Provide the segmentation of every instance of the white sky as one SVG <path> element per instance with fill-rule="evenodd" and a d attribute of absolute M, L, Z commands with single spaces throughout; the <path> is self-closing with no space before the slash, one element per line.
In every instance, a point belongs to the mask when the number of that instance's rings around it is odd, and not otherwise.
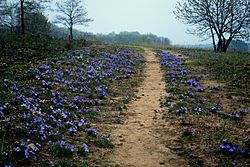
<path fill-rule="evenodd" d="M 88 12 L 88 17 L 94 20 L 94 21 L 90 23 L 88 27 L 76 27 L 79 29 L 89 32 L 98 33 L 102 33 L 107 34 L 113 31 L 117 33 L 121 31 L 137 31 L 141 33 L 152 33 L 161 36 L 167 37 L 171 40 L 172 44 L 179 44 L 183 45 L 192 44 L 197 44 L 201 43 L 201 39 L 193 35 L 187 33 L 187 29 L 188 27 L 175 18 L 173 12 L 175 5 L 178 0 L 83 0 L 85 5 Z M 207 44 L 211 41 L 206 41 Z"/>

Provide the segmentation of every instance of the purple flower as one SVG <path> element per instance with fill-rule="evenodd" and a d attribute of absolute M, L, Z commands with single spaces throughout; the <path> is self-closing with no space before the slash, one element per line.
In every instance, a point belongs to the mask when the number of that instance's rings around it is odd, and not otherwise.
<path fill-rule="evenodd" d="M 51 67 L 45 64 L 42 64 L 40 67 L 40 69 L 45 69 L 46 70 L 50 68 Z"/>
<path fill-rule="evenodd" d="M 59 147 L 63 147 L 65 145 L 65 141 L 63 140 L 61 140 L 58 144 L 61 146 Z"/>
<path fill-rule="evenodd" d="M 201 99 L 202 103 L 203 102 L 207 101 L 207 99 L 203 97 Z"/>
<path fill-rule="evenodd" d="M 34 147 L 33 149 L 35 152 L 38 151 L 38 147 Z"/>
<path fill-rule="evenodd" d="M 34 151 L 30 150 L 29 153 L 33 155 L 35 154 Z"/>
<path fill-rule="evenodd" d="M 68 115 L 64 112 L 62 112 L 62 115 L 64 119 L 67 118 Z"/>
<path fill-rule="evenodd" d="M 230 152 L 234 152 L 234 149 L 232 148 L 229 149 Z"/>
<path fill-rule="evenodd" d="M 91 128 L 87 128 L 86 131 L 91 135 L 97 135 L 99 132 L 97 129 Z"/>
<path fill-rule="evenodd" d="M 202 112 L 202 109 L 199 107 L 197 107 L 193 110 L 200 112 Z"/>
<path fill-rule="evenodd" d="M 243 147 L 238 146 L 237 150 L 241 153 L 245 153 L 245 149 L 241 148 Z"/>
<path fill-rule="evenodd" d="M 221 144 L 220 147 L 221 149 L 225 149 L 226 148 L 224 144 Z"/>
<path fill-rule="evenodd" d="M 0 115 L 1 117 L 5 115 L 4 114 L 1 110 L 0 112 Z"/>
<path fill-rule="evenodd" d="M 29 153 L 27 148 L 25 151 L 25 156 L 27 160 L 29 157 Z"/>
<path fill-rule="evenodd" d="M 231 149 L 231 146 L 228 144 L 226 144 L 226 148 L 229 149 Z"/>
<path fill-rule="evenodd" d="M 21 146 L 25 146 L 25 143 L 22 139 L 21 142 Z"/>
<path fill-rule="evenodd" d="M 85 120 L 81 119 L 78 123 L 78 126 L 81 127 L 83 125 L 85 125 Z"/>
<path fill-rule="evenodd" d="M 95 90 L 98 91 L 102 91 L 102 88 L 100 87 L 96 87 Z"/>
<path fill-rule="evenodd" d="M 212 105 L 211 107 L 210 105 L 210 111 L 215 112 L 216 111 L 216 107 Z"/>
<path fill-rule="evenodd" d="M 21 151 L 20 147 L 16 147 L 14 150 L 17 152 L 20 152 Z"/>
<path fill-rule="evenodd" d="M 71 127 L 67 130 L 69 130 L 69 132 L 77 132 L 77 129 L 75 127 Z"/>
<path fill-rule="evenodd" d="M 73 145 L 69 144 L 67 146 L 67 150 L 68 148 L 71 152 L 75 152 L 74 151 Z"/>
<path fill-rule="evenodd" d="M 240 118 L 240 114 L 233 112 L 233 113 L 228 115 L 228 117 L 233 118 L 231 119 L 236 119 L 236 120 Z"/>
<path fill-rule="evenodd" d="M 89 152 L 89 148 L 87 144 L 84 143 L 83 146 L 85 153 L 88 153 Z"/>
<path fill-rule="evenodd" d="M 76 111 L 79 113 L 80 113 L 84 112 L 81 110 Z"/>
<path fill-rule="evenodd" d="M 245 108 L 241 111 L 245 114 L 246 114 L 250 111 L 246 108 Z"/>

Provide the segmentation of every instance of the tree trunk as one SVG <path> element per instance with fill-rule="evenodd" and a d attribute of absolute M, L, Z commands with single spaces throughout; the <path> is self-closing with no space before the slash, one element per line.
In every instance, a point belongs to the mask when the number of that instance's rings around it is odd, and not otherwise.
<path fill-rule="evenodd" d="M 222 40 L 220 36 L 218 42 L 217 47 L 217 51 L 221 51 L 222 45 Z"/>
<path fill-rule="evenodd" d="M 225 42 L 223 43 L 225 43 L 223 47 L 222 52 L 226 52 L 233 38 L 230 37 L 227 41 L 226 39 Z"/>
<path fill-rule="evenodd" d="M 21 5 L 20 6 L 20 10 L 21 14 L 20 12 L 21 18 L 20 17 L 21 20 L 21 34 L 24 35 L 25 31 L 24 18 L 24 0 L 20 0 Z"/>
<path fill-rule="evenodd" d="M 212 37 L 213 44 L 214 48 L 214 51 L 216 51 L 216 45 L 213 31 L 211 27 L 210 26 Z"/>
<path fill-rule="evenodd" d="M 71 26 L 70 29 L 70 39 L 73 40 L 73 26 Z"/>
<path fill-rule="evenodd" d="M 71 50 L 71 39 L 70 34 L 66 40 L 65 47 L 67 50 Z"/>
<path fill-rule="evenodd" d="M 227 41 L 223 36 L 222 42 L 222 46 L 221 50 L 222 52 L 226 52 L 227 48 L 226 47 L 226 41 Z"/>

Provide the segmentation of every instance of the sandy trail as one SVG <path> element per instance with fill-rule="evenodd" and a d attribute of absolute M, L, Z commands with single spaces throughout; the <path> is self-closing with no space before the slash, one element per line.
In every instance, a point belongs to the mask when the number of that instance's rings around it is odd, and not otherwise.
<path fill-rule="evenodd" d="M 163 79 L 163 75 L 160 69 L 159 61 L 150 49 L 145 49 L 146 66 L 145 71 L 145 79 L 139 88 L 137 95 L 138 98 L 130 103 L 126 112 L 129 115 L 124 124 L 117 125 L 113 132 L 114 136 L 113 137 L 115 147 L 109 158 L 112 161 L 122 167 L 179 167 L 183 166 L 183 163 L 178 156 L 171 152 L 168 146 L 173 138 L 176 138 L 173 134 L 174 127 L 164 120 L 161 119 L 160 112 L 161 112 L 160 105 L 160 98 L 166 94 L 165 87 Z"/>

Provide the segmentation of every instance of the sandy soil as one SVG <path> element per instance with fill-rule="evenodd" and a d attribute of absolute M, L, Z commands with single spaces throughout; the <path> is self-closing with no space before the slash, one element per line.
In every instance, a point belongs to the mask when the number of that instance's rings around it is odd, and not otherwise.
<path fill-rule="evenodd" d="M 140 87 L 135 100 L 131 101 L 126 112 L 128 116 L 124 124 L 118 124 L 113 130 L 113 139 L 115 147 L 112 152 L 108 157 L 112 161 L 122 167 L 178 167 L 185 166 L 184 161 L 170 150 L 172 141 L 176 139 L 177 131 L 171 124 L 162 119 L 160 104 L 160 98 L 166 94 L 165 89 L 165 85 L 163 81 L 163 75 L 160 69 L 158 60 L 150 49 L 145 49 L 146 64 L 145 73 L 145 79 Z"/>

